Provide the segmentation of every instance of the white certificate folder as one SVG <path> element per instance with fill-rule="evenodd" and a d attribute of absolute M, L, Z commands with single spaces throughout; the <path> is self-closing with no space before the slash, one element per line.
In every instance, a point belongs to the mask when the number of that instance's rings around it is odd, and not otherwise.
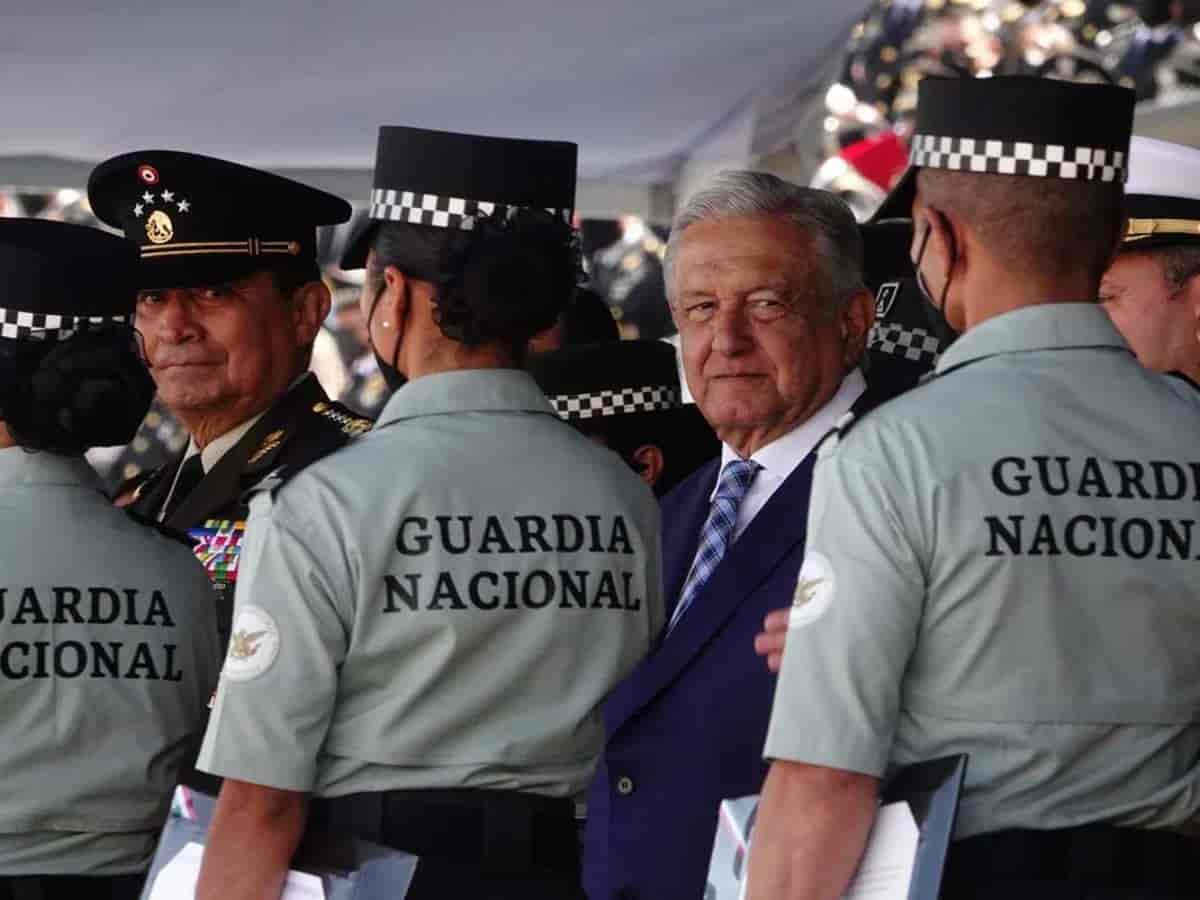
<path fill-rule="evenodd" d="M 843 900 L 938 900 L 947 853 L 953 834 L 967 761 L 966 755 L 956 755 L 904 767 L 891 774 L 884 784 L 879 811 L 862 860 Z M 744 897 L 753 830 L 759 798 L 755 795 L 722 802 L 704 900 L 740 900 Z"/>

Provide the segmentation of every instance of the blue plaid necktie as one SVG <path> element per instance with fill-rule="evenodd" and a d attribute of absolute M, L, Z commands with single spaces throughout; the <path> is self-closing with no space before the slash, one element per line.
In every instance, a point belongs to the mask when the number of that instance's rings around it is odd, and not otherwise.
<path fill-rule="evenodd" d="M 733 536 L 739 507 L 755 477 L 762 466 L 756 462 L 738 459 L 729 462 L 723 467 L 709 513 L 701 533 L 698 550 L 667 629 L 667 635 L 671 632 L 710 578 L 725 554 Z"/>

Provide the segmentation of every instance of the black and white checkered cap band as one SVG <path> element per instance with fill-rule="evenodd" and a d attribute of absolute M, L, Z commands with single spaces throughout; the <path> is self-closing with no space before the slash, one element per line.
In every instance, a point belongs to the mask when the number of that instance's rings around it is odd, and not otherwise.
<path fill-rule="evenodd" d="M 510 217 L 525 207 L 515 205 L 391 189 L 374 189 L 372 195 L 369 215 L 372 220 L 386 221 L 472 231 L 476 218 L 482 216 Z M 569 224 L 573 212 L 569 209 L 546 208 L 547 212 Z"/>
<path fill-rule="evenodd" d="M 550 398 L 557 413 L 564 419 L 579 419 L 626 414 L 652 412 L 672 409 L 681 406 L 679 390 L 675 388 L 659 386 L 638 387 L 570 395 L 557 395 Z"/>
<path fill-rule="evenodd" d="M 1109 182 L 1124 182 L 1128 176 L 1127 153 L 1105 148 L 1075 147 L 1065 145 L 949 137 L 917 133 L 912 140 L 910 160 L 914 166 L 967 172 L 1029 176 L 1061 179 Z"/>
<path fill-rule="evenodd" d="M 0 308 L 0 339 L 11 339 L 57 341 L 67 339 L 86 326 L 113 324 L 131 325 L 133 316 L 99 316 L 85 317 L 38 313 Z"/>
<path fill-rule="evenodd" d="M 897 323 L 876 323 L 870 332 L 867 346 L 868 350 L 887 354 L 911 361 L 924 363 L 932 367 L 938 360 L 940 347 L 938 339 L 922 328 L 908 329 Z"/>

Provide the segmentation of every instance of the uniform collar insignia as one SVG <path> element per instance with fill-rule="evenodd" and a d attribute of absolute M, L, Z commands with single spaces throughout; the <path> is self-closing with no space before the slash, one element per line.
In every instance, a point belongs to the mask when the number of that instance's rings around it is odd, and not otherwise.
<path fill-rule="evenodd" d="M 247 465 L 253 466 L 258 464 L 279 448 L 287 437 L 287 432 L 283 428 L 269 433 L 247 461 Z"/>

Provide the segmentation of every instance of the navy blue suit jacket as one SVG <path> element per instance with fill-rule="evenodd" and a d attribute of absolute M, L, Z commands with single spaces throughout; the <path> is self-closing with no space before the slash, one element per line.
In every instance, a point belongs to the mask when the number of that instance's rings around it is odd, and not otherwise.
<path fill-rule="evenodd" d="M 776 680 L 752 645 L 767 613 L 790 604 L 803 555 L 814 451 L 776 491 L 733 545 L 671 634 L 614 690 L 605 707 L 607 746 L 590 791 L 583 876 L 589 899 L 698 900 L 703 897 L 720 800 L 759 792 L 767 770 L 762 755 Z M 663 499 L 663 568 L 665 597 L 676 599 L 692 564 L 720 467 L 719 458 L 707 464 Z"/>

